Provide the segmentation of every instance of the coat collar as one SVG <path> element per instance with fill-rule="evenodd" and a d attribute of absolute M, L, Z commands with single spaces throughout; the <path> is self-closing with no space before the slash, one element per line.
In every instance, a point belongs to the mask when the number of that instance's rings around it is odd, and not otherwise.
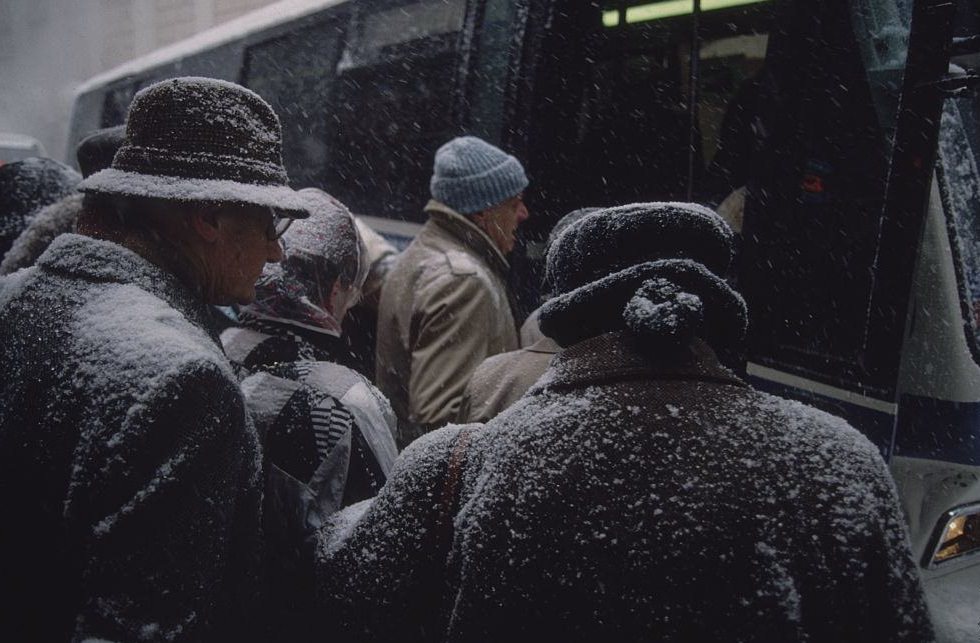
<path fill-rule="evenodd" d="M 132 284 L 164 301 L 180 312 L 192 323 L 208 332 L 212 339 L 220 347 L 220 340 L 214 328 L 214 318 L 207 305 L 175 276 L 152 263 L 136 253 L 118 244 L 72 233 L 57 236 L 36 263 L 38 269 L 95 282 Z"/>
<path fill-rule="evenodd" d="M 537 393 L 546 390 L 578 388 L 617 381 L 645 379 L 660 380 L 689 380 L 712 381 L 739 386 L 747 385 L 721 364 L 713 350 L 703 340 L 696 338 L 678 355 L 661 360 L 653 356 L 647 357 L 639 350 L 632 335 L 627 331 L 617 331 L 586 339 L 563 350 L 555 356 L 548 372 L 530 391 Z"/>
<path fill-rule="evenodd" d="M 468 218 L 455 211 L 447 205 L 435 200 L 430 200 L 425 208 L 431 220 L 440 228 L 458 239 L 487 262 L 496 271 L 505 276 L 509 270 L 509 262 L 486 233 L 477 226 Z"/>

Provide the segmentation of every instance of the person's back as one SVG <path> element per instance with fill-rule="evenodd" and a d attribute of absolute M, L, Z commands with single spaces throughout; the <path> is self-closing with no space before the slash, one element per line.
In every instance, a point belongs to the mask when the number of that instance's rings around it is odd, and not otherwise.
<path fill-rule="evenodd" d="M 580 342 L 559 354 L 543 385 L 489 426 L 466 473 L 478 481 L 479 493 L 461 498 L 463 509 L 456 519 L 454 599 L 448 640 L 461 641 L 543 638 L 551 640 L 790 641 L 919 641 L 929 637 L 929 627 L 892 482 L 876 449 L 843 421 L 805 406 L 754 391 L 725 370 L 704 342 L 693 342 L 683 360 L 647 359 L 629 335 L 612 333 Z"/>
<path fill-rule="evenodd" d="M 931 641 L 932 631 L 894 487 L 886 467 L 873 445 L 845 422 L 811 408 L 754 391 L 723 366 L 717 354 L 734 350 L 742 340 L 747 320 L 744 302 L 721 278 L 731 258 L 731 232 L 716 214 L 697 205 L 654 203 L 611 208 L 587 216 L 564 232 L 548 255 L 548 273 L 557 294 L 541 308 L 541 331 L 564 347 L 529 393 L 485 426 L 445 427 L 406 448 L 388 483 L 371 505 L 342 512 L 323 536 L 320 589 L 331 605 L 358 606 L 344 613 L 343 626 L 356 638 L 463 641 L 538 640 L 587 641 Z"/>
<path fill-rule="evenodd" d="M 483 361 L 473 373 L 465 388 L 457 419 L 459 423 L 487 422 L 502 412 L 523 396 L 546 370 L 555 354 L 560 350 L 559 346 L 548 337 L 543 336 L 538 340 L 529 346 L 513 351 L 492 356 Z"/>
<path fill-rule="evenodd" d="M 134 631 L 125 620 L 137 604 L 172 586 L 173 579 L 140 578 L 151 556 L 160 566 L 182 571 L 208 585 L 210 576 L 229 579 L 218 595 L 190 594 L 202 606 L 219 604 L 255 583 L 241 582 L 257 571 L 250 563 L 259 526 L 237 522 L 258 515 L 258 442 L 244 418 L 242 400 L 229 365 L 215 339 L 206 332 L 206 309 L 175 279 L 121 246 L 68 233 L 57 239 L 39 261 L 39 265 L 3 279 L 0 300 L 0 326 L 6 330 L 0 353 L 3 372 L 0 395 L 0 501 L 13 518 L 0 535 L 4 582 L 19 588 L 4 601 L 6 641 L 30 631 L 41 640 L 68 639 L 76 626 L 80 632 Z M 167 530 L 158 530 L 153 522 L 165 520 L 198 530 L 193 515 L 223 513 L 214 523 L 228 525 L 231 544 L 214 549 L 206 558 L 183 556 Z M 226 535 L 200 532 L 191 540 L 206 551 Z M 197 494 L 181 493 L 205 479 L 210 483 Z M 172 630 L 176 623 L 158 623 L 161 632 Z M 97 561 L 106 568 L 91 568 L 88 561 Z M 195 428 L 191 436 L 182 427 Z"/>
<path fill-rule="evenodd" d="M 292 225 L 283 235 L 284 257 L 280 265 L 268 266 L 256 284 L 256 300 L 238 310 L 240 326 L 227 329 L 220 335 L 229 359 L 247 376 L 241 383 L 249 407 L 265 439 L 267 461 L 278 472 L 271 478 L 293 489 L 284 494 L 315 500 L 316 512 L 325 514 L 374 495 L 384 483 L 398 451 L 394 442 L 395 418 L 385 397 L 364 377 L 350 367 L 350 354 L 341 332 L 347 310 L 358 299 L 369 270 L 368 257 L 355 220 L 343 203 L 315 188 L 300 190 L 307 203 L 310 217 Z"/>
<path fill-rule="evenodd" d="M 528 216 L 521 194 L 528 182 L 521 164 L 512 156 L 478 138 L 466 137 L 455 138 L 437 150 L 430 186 L 433 198 L 425 207 L 429 218 L 418 235 L 396 260 L 382 290 L 379 307 L 375 381 L 391 402 L 399 421 L 399 446 L 403 447 L 426 432 L 452 421 L 457 415 L 466 382 L 483 358 L 518 348 L 516 330 L 506 282 L 509 266 L 506 257 L 514 247 L 516 229 Z"/>

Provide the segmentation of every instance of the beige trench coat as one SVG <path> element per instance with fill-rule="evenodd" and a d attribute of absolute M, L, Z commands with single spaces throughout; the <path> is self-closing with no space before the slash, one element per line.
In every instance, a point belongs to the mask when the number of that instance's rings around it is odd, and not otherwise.
<path fill-rule="evenodd" d="M 458 412 L 464 388 L 476 367 L 487 357 L 516 349 L 519 343 L 505 281 L 509 267 L 506 260 L 487 235 L 466 218 L 440 203 L 431 200 L 425 209 L 431 216 L 418 235 L 399 257 L 389 273 L 382 291 L 379 312 L 376 370 L 376 383 L 391 402 L 399 421 L 399 446 L 403 447 L 420 435 L 454 420 Z"/>
<path fill-rule="evenodd" d="M 560 349 L 559 345 L 549 337 L 542 335 L 540 339 L 530 346 L 514 351 L 489 357 L 474 372 L 465 389 L 457 421 L 463 423 L 486 422 L 494 418 L 521 398 L 546 371 L 553 357 Z"/>

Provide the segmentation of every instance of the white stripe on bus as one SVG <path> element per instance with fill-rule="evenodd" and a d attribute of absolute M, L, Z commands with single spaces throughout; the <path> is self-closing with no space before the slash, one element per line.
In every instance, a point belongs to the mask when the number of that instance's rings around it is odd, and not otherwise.
<path fill-rule="evenodd" d="M 799 389 L 873 410 L 893 415 L 897 414 L 897 404 L 828 385 L 757 364 L 748 362 L 746 370 L 749 375 L 784 385 Z"/>

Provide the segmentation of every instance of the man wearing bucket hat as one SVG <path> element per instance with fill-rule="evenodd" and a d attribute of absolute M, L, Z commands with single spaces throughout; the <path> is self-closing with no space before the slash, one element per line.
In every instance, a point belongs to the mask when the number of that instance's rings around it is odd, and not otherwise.
<path fill-rule="evenodd" d="M 505 280 L 509 268 L 507 257 L 515 245 L 515 230 L 529 216 L 521 196 L 529 181 L 519 160 L 477 137 L 465 136 L 453 139 L 437 150 L 430 186 L 432 200 L 425 206 L 430 220 L 396 262 L 383 288 L 379 307 L 376 370 L 377 385 L 388 396 L 399 419 L 399 442 L 402 447 L 425 432 L 456 418 L 465 385 L 474 369 L 488 356 L 517 349 L 517 335 Z"/>
<path fill-rule="evenodd" d="M 233 372 L 210 325 L 208 304 L 246 303 L 254 297 L 254 282 L 265 264 L 282 258 L 278 237 L 291 217 L 306 217 L 304 202 L 286 183 L 278 118 L 261 97 L 237 85 L 208 79 L 179 77 L 152 85 L 137 94 L 128 114 L 125 138 L 110 167 L 87 178 L 78 187 L 87 194 L 77 233 L 58 236 L 32 267 L 0 279 L 0 323 L 5 335 L 0 351 L 0 502 L 11 519 L 0 533 L 0 574 L 9 590 L 0 608 L 0 640 L 237 640 L 256 629 L 248 615 L 259 588 L 261 450 Z"/>

